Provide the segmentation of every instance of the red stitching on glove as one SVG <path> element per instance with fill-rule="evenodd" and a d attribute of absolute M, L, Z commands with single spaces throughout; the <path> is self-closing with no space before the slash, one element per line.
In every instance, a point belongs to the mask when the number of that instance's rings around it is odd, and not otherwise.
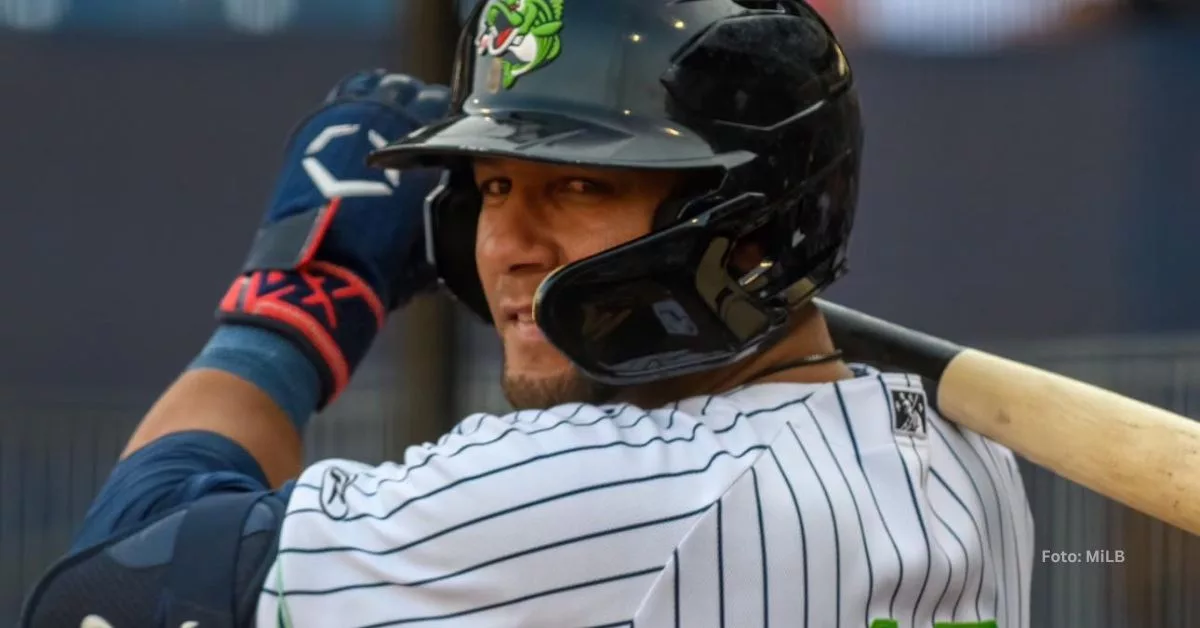
<path fill-rule="evenodd" d="M 342 201 L 341 197 L 333 199 L 321 210 L 316 223 L 312 229 L 307 240 L 304 245 L 303 252 L 297 263 L 297 267 L 302 268 L 310 264 L 320 244 L 323 240 L 334 218 L 338 212 Z"/>
<path fill-rule="evenodd" d="M 349 285 L 333 290 L 329 295 L 335 301 L 357 298 L 362 298 L 368 305 L 375 317 L 377 330 L 385 324 L 386 310 L 382 302 L 370 285 L 352 272 L 342 267 L 326 262 L 312 262 L 307 267 L 341 279 Z M 317 291 L 314 287 L 314 295 L 305 298 L 306 304 L 311 299 L 316 298 Z M 331 326 L 336 329 L 336 322 L 331 320 Z M 326 295 L 322 289 L 319 294 Z M 302 274 L 309 276 L 302 270 Z"/>
<path fill-rule="evenodd" d="M 349 270 L 326 262 L 312 262 L 296 272 L 312 292 L 300 300 L 303 305 L 318 305 L 326 320 L 327 326 L 322 324 L 312 313 L 282 299 L 296 291 L 297 285 L 290 284 L 260 295 L 265 278 L 267 285 L 283 281 L 287 275 L 279 271 L 259 271 L 237 278 L 220 302 L 219 307 L 223 312 L 249 314 L 279 321 L 300 333 L 318 353 L 330 370 L 333 387 L 328 401 L 332 402 L 348 384 L 350 369 L 341 348 L 328 331 L 337 329 L 338 321 L 334 304 L 338 301 L 360 299 L 366 303 L 373 314 L 377 331 L 384 324 L 386 311 L 380 299 L 366 282 Z M 325 290 L 326 278 L 333 276 L 348 284 L 329 292 Z"/>

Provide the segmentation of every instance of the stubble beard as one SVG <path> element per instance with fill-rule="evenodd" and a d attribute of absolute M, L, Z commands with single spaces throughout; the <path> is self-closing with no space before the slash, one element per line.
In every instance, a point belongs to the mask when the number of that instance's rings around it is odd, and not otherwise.
<path fill-rule="evenodd" d="M 517 375 L 510 375 L 506 368 L 502 381 L 502 389 L 507 400 L 516 410 L 537 409 L 544 409 L 568 403 L 602 404 L 612 400 L 617 395 L 617 388 L 588 379 L 572 367 L 563 374 L 551 377 L 535 378 Z"/>

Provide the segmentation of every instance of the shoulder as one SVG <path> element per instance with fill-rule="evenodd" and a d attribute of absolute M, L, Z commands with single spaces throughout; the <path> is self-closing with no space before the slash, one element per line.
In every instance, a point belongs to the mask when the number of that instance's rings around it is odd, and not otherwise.
<path fill-rule="evenodd" d="M 545 410 L 469 417 L 437 442 L 409 448 L 403 461 L 375 466 L 333 459 L 315 464 L 303 473 L 289 503 L 273 577 L 268 579 L 264 609 L 286 606 L 291 614 L 319 618 L 333 595 L 363 611 L 362 623 L 395 619 L 399 607 L 411 618 L 466 611 L 484 603 L 498 605 L 558 589 L 580 609 L 602 606 L 627 618 L 686 533 L 765 449 L 765 438 L 749 427 L 753 421 L 728 400 L 700 398 L 649 410 L 626 405 L 594 406 L 573 404 Z M 469 600 L 450 593 L 467 589 L 480 591 Z M 555 603 L 556 612 L 571 613 Z"/>
<path fill-rule="evenodd" d="M 489 498 L 510 502 L 523 496 L 543 498 L 561 489 L 629 483 L 662 475 L 704 471 L 712 466 L 713 458 L 738 458 L 750 454 L 763 442 L 737 407 L 720 398 L 696 398 L 652 410 L 624 404 L 602 405 L 571 404 L 543 410 L 527 410 L 503 415 L 477 414 L 469 416 L 436 442 L 409 447 L 402 461 L 371 465 L 339 459 L 321 461 L 306 469 L 298 481 L 289 512 L 317 514 L 335 520 L 402 517 L 405 510 L 417 511 L 432 503 L 440 512 L 467 505 L 471 511 L 482 508 Z"/>

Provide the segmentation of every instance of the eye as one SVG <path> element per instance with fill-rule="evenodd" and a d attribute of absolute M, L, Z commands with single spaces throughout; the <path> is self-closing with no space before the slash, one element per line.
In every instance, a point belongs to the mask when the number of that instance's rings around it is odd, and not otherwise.
<path fill-rule="evenodd" d="M 493 178 L 484 181 L 478 184 L 478 188 L 482 196 L 486 198 L 507 195 L 511 190 L 511 181 L 505 178 Z"/>
<path fill-rule="evenodd" d="M 601 196 L 611 194 L 613 190 L 611 185 L 603 182 L 588 179 L 578 178 L 568 180 L 563 183 L 562 190 L 569 194 L 585 196 Z"/>

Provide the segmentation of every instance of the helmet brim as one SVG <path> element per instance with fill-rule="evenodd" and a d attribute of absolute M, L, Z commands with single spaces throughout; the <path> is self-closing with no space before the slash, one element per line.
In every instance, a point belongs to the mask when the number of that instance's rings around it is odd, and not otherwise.
<path fill-rule="evenodd" d="M 371 165 L 391 169 L 445 167 L 455 160 L 485 157 L 511 158 L 549 163 L 621 168 L 656 169 L 682 169 L 733 168 L 753 160 L 756 156 L 749 151 L 717 152 L 698 134 L 677 124 L 631 116 L 607 118 L 534 111 L 485 111 L 451 117 L 425 127 L 373 153 L 370 158 Z"/>

